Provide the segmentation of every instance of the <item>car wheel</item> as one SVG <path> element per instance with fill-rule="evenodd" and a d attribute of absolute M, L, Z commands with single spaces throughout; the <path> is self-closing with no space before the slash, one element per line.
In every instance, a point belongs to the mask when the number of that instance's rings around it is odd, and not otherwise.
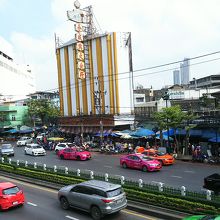
<path fill-rule="evenodd" d="M 143 172 L 147 172 L 148 170 L 149 169 L 145 166 L 143 166 L 142 169 Z"/>
<path fill-rule="evenodd" d="M 122 166 L 125 170 L 127 168 L 127 164 L 124 162 L 122 165 Z"/>
<path fill-rule="evenodd" d="M 34 156 L 34 152 L 32 152 L 32 156 Z"/>
<path fill-rule="evenodd" d="M 68 201 L 65 197 L 61 197 L 60 200 L 61 207 L 65 210 L 69 209 L 70 206 Z"/>
<path fill-rule="evenodd" d="M 63 161 L 64 157 L 63 155 L 62 155 L 60 155 L 60 159 L 62 159 Z"/>
<path fill-rule="evenodd" d="M 27 154 L 26 149 L 24 152 L 26 156 Z"/>
<path fill-rule="evenodd" d="M 78 157 L 76 158 L 79 162 L 81 160 L 80 156 L 77 156 Z"/>
<path fill-rule="evenodd" d="M 55 151 L 56 155 L 58 152 L 57 148 Z"/>
<path fill-rule="evenodd" d="M 97 206 L 92 206 L 91 211 L 91 215 L 94 220 L 100 220 L 102 216 L 102 214 L 100 210 Z"/>

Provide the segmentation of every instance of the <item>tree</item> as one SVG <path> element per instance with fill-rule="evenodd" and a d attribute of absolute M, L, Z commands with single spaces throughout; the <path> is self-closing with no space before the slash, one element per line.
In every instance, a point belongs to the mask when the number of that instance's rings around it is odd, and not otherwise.
<path fill-rule="evenodd" d="M 154 114 L 154 118 L 158 125 L 160 130 L 161 136 L 162 138 L 162 130 L 166 128 L 166 129 L 173 128 L 174 130 L 174 140 L 176 144 L 177 148 L 177 151 L 179 151 L 179 144 L 176 136 L 176 132 L 177 128 L 181 126 L 183 122 L 187 120 L 187 113 L 183 112 L 178 104 L 167 108 L 163 108 L 161 112 L 157 112 Z M 162 143 L 162 140 L 161 141 Z"/>
<path fill-rule="evenodd" d="M 51 101 L 45 99 L 42 99 L 38 100 L 32 100 L 28 101 L 27 106 L 28 104 L 28 114 L 31 119 L 33 122 L 34 125 L 35 119 L 39 118 L 42 124 L 49 123 L 53 123 L 60 114 L 59 108 L 55 106 Z"/>
<path fill-rule="evenodd" d="M 184 125 L 185 124 L 184 128 L 186 131 L 185 146 L 185 153 L 188 154 L 189 152 L 188 153 L 188 148 L 187 146 L 189 145 L 190 131 L 193 128 L 197 126 L 194 124 L 190 124 L 190 122 L 194 120 L 195 118 L 196 120 L 196 116 L 190 111 L 188 111 L 185 116 L 184 121 L 185 121 Z"/>
<path fill-rule="evenodd" d="M 158 128 L 160 132 L 160 146 L 164 145 L 163 144 L 163 137 L 162 132 L 165 128 L 166 130 L 166 123 L 167 119 L 165 113 L 164 115 L 163 111 L 161 112 L 155 112 L 153 117 L 156 122 L 157 122 Z"/>

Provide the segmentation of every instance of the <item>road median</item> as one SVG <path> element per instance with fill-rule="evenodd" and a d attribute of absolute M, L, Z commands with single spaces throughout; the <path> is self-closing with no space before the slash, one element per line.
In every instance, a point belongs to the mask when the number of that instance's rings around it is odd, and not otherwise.
<path fill-rule="evenodd" d="M 180 219 L 189 213 L 190 214 L 220 214 L 219 204 L 219 200 L 211 201 L 182 196 L 178 194 L 174 195 L 165 192 L 155 191 L 154 187 L 152 189 L 148 186 L 142 185 L 141 187 L 136 184 L 124 181 L 122 185 L 127 195 L 129 202 L 128 207 L 139 212 L 144 212 L 156 216 L 159 214 L 161 219 L 162 214 L 164 214 L 163 219 Z M 82 173 L 78 175 L 73 172 L 71 174 L 67 168 L 63 173 L 57 171 L 55 172 L 50 169 L 49 170 L 27 167 L 19 165 L 14 165 L 10 164 L 3 162 L 5 163 L 0 163 L 0 170 L 4 173 L 1 175 L 7 175 L 12 176 L 41 185 L 56 189 L 58 189 L 64 185 L 66 185 L 83 182 L 91 178 L 94 178 L 100 180 L 106 180 L 101 176 L 92 176 L 86 175 Z M 120 179 L 111 179 L 110 176 L 107 181 L 115 183 L 122 183 Z M 157 207 L 154 210 L 153 207 Z M 168 211 L 172 209 L 172 212 Z"/>

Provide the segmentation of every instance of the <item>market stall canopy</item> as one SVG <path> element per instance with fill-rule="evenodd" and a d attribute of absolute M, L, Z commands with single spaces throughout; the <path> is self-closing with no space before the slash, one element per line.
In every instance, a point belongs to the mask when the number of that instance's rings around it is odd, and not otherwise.
<path fill-rule="evenodd" d="M 209 142 L 220 143 L 220 137 L 215 137 L 211 138 L 208 140 Z"/>
<path fill-rule="evenodd" d="M 131 136 L 142 137 L 147 137 L 155 134 L 154 133 L 152 130 L 151 130 L 143 128 L 138 129 L 137 131 L 130 133 Z"/>
<path fill-rule="evenodd" d="M 168 136 L 164 134 L 163 135 L 163 140 L 168 140 Z M 160 134 L 157 134 L 156 137 L 156 139 L 160 139 Z M 172 141 L 174 139 L 171 137 L 169 137 L 169 140 Z"/>
<path fill-rule="evenodd" d="M 7 131 L 2 132 L 4 133 L 13 134 L 20 132 L 16 129 L 11 129 Z"/>
<path fill-rule="evenodd" d="M 125 134 L 123 135 L 119 138 L 126 139 L 139 139 L 139 137 L 128 135 L 130 134 Z"/>

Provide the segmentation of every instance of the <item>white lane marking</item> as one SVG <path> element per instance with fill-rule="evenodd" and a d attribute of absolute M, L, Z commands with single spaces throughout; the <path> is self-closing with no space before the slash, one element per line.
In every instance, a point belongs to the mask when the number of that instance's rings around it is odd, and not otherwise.
<path fill-rule="evenodd" d="M 112 168 L 112 166 L 109 166 L 105 165 L 104 167 L 108 168 Z"/>
<path fill-rule="evenodd" d="M 65 216 L 65 217 L 70 219 L 73 220 L 79 220 L 79 219 L 69 216 Z"/>
<path fill-rule="evenodd" d="M 165 184 L 163 182 L 155 181 L 150 181 L 153 183 L 160 184 L 158 183 L 162 183 Z"/>
<path fill-rule="evenodd" d="M 27 202 L 27 204 L 35 207 L 38 205 L 30 202 Z"/>
<path fill-rule="evenodd" d="M 171 177 L 176 178 L 183 178 L 180 176 L 173 176 L 175 175 L 171 176 Z"/>
<path fill-rule="evenodd" d="M 187 171 L 183 171 L 186 173 L 195 173 L 195 171 L 185 170 Z"/>

